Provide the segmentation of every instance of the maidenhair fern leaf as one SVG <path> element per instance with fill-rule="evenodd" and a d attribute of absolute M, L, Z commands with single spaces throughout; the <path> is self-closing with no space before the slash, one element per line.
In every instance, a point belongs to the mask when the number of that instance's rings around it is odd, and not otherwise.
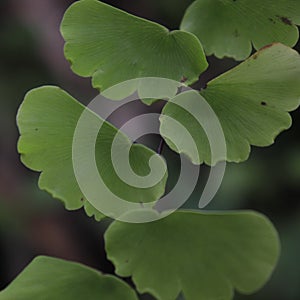
<path fill-rule="evenodd" d="M 74 210 L 84 206 L 88 215 L 94 215 L 98 221 L 104 216 L 88 202 L 79 185 L 74 172 L 73 138 L 78 121 L 84 110 L 88 121 L 85 133 L 77 143 L 80 147 L 80 161 L 87 162 L 86 152 L 91 145 L 95 147 L 95 164 L 105 184 L 105 188 L 111 191 L 112 198 L 115 194 L 126 201 L 139 203 L 152 202 L 160 198 L 164 192 L 167 174 L 156 184 L 147 188 L 132 186 L 120 179 L 115 171 L 111 157 L 111 147 L 118 130 L 105 120 L 99 131 L 99 124 L 103 122 L 101 118 L 83 106 L 68 94 L 59 88 L 48 86 L 33 90 L 28 93 L 18 112 L 18 126 L 21 134 L 18 145 L 18 150 L 21 155 L 22 162 L 31 169 L 41 173 L 39 184 L 40 188 L 49 192 L 55 197 L 63 201 L 67 209 Z M 126 148 L 130 147 L 130 163 L 134 172 L 141 176 L 146 176 L 149 171 L 149 159 L 153 157 L 157 163 L 166 169 L 164 160 L 152 151 L 142 145 L 134 144 L 123 134 L 118 134 L 118 144 L 116 150 L 121 156 Z M 89 184 L 91 192 L 96 193 L 97 201 L 102 201 L 105 194 L 99 188 L 98 181 L 94 182 L 90 170 L 85 170 L 82 175 L 84 180 Z M 92 135 L 96 131 L 96 144 L 91 143 Z M 105 196 L 106 201 L 110 200 Z"/>
<path fill-rule="evenodd" d="M 207 62 L 199 40 L 192 34 L 176 30 L 171 32 L 166 28 L 158 24 L 132 15 L 96 0 L 82 0 L 73 4 L 66 12 L 61 27 L 62 34 L 66 42 L 65 49 L 65 56 L 71 62 L 73 71 L 77 74 L 86 77 L 93 77 L 93 87 L 103 90 L 116 84 L 131 79 L 146 77 L 159 77 L 172 79 L 177 81 L 184 80 L 188 83 L 196 82 L 201 73 L 207 68 Z"/>
<path fill-rule="evenodd" d="M 132 276 L 134 282 L 139 292 L 149 292 L 159 300 L 175 300 L 181 291 L 186 300 L 229 300 L 233 298 L 233 289 L 246 294 L 252 293 L 263 286 L 269 278 L 277 262 L 279 254 L 279 245 L 277 233 L 271 223 L 262 215 L 252 212 L 206 213 L 179 211 L 167 217 L 156 222 L 144 224 L 128 224 L 115 221 L 105 233 L 107 256 L 115 265 L 117 274 L 124 277 Z"/>
<path fill-rule="evenodd" d="M 275 44 L 264 48 L 236 67 L 209 82 L 206 89 L 202 90 L 199 95 L 184 93 L 180 94 L 167 103 L 162 112 L 160 130 L 169 145 L 176 151 L 185 153 L 196 163 L 206 162 L 211 165 L 210 147 L 203 129 L 193 116 L 193 112 L 199 110 L 200 100 L 204 98 L 215 112 L 223 129 L 227 148 L 227 161 L 234 162 L 241 162 L 248 158 L 250 151 L 250 145 L 264 147 L 272 144 L 276 136 L 282 131 L 287 129 L 291 126 L 292 120 L 288 112 L 295 110 L 300 105 L 300 57 L 297 52 L 281 44 Z M 193 152 L 188 146 L 188 137 L 180 135 L 174 129 L 173 118 L 188 129 L 194 139 L 198 149 L 198 153 Z M 199 102 L 188 112 L 183 110 L 176 104 L 193 102 Z M 180 145 L 180 149 L 173 146 L 175 144 Z M 212 119 L 210 126 L 214 126 Z M 197 96 L 199 101 L 194 101 Z M 225 158 L 219 157 L 219 161 Z"/>
<path fill-rule="evenodd" d="M 298 40 L 299 36 L 298 30 L 296 25 L 300 25 L 300 2 L 297 0 L 236 0 L 197 0 L 188 8 L 181 24 L 181 29 L 195 34 L 200 40 L 203 45 L 207 55 L 215 54 L 219 58 L 226 56 L 232 57 L 238 60 L 242 60 L 248 57 L 251 53 L 253 45 L 257 50 L 266 45 L 276 42 L 280 42 L 289 46 L 294 46 Z"/>
<path fill-rule="evenodd" d="M 35 299 L 52 300 L 56 299 L 73 300 L 92 300 L 96 299 L 111 300 L 137 300 L 137 294 L 126 283 L 111 275 L 103 275 L 97 271 L 77 263 L 69 262 L 59 259 L 41 256 L 34 259 L 5 290 L 0 292 L 0 300 L 31 300 Z"/>

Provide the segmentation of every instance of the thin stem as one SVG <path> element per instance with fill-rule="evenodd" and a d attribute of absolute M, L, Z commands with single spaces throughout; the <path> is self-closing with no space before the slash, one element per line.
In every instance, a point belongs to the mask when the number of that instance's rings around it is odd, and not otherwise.
<path fill-rule="evenodd" d="M 164 147 L 165 143 L 164 139 L 161 137 L 159 145 L 157 151 L 158 154 L 161 155 Z"/>

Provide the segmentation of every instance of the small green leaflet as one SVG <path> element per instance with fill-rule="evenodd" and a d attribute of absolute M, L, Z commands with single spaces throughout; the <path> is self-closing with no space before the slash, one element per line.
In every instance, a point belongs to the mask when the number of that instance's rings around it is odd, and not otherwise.
<path fill-rule="evenodd" d="M 40 299 L 47 300 L 61 299 L 66 300 L 93 300 L 97 299 L 108 300 L 138 300 L 136 293 L 123 281 L 111 275 L 104 275 L 95 270 L 77 263 L 69 262 L 59 259 L 41 256 L 34 259 L 6 289 L 0 292 L 0 300 L 36 300 Z"/>
<path fill-rule="evenodd" d="M 40 172 L 39 187 L 64 202 L 67 209 L 74 210 L 84 207 L 89 216 L 95 215 L 96 220 L 105 217 L 88 202 L 79 187 L 74 174 L 72 156 L 72 147 L 73 137 L 77 123 L 85 107 L 58 87 L 47 86 L 30 91 L 26 96 L 24 101 L 19 110 L 17 120 L 21 136 L 18 145 L 18 150 L 21 155 L 22 162 L 31 169 Z M 105 121 L 98 134 L 95 149 L 97 167 L 107 187 L 114 193 L 126 201 L 135 202 L 151 202 L 159 199 L 164 192 L 167 173 L 154 187 L 142 188 L 129 186 L 118 177 L 114 169 L 111 158 L 111 146 L 118 130 L 109 123 Z M 118 151 L 122 154 L 123 149 L 130 146 L 130 164 L 134 172 L 145 177 L 149 171 L 149 159 L 155 154 L 156 161 L 165 166 L 164 160 L 149 149 L 142 145 L 134 144 L 123 134 L 119 135 Z M 93 130 L 97 130 L 100 118 L 90 110 L 90 118 L 89 130 L 80 143 L 84 147 L 89 144 L 90 134 Z M 83 153 L 82 161 L 87 160 Z M 101 201 L 101 193 L 98 200 Z M 88 172 L 86 176 L 88 181 Z"/>
<path fill-rule="evenodd" d="M 264 147 L 272 144 L 276 136 L 282 131 L 287 129 L 291 126 L 292 120 L 288 112 L 295 110 L 300 105 L 300 57 L 298 53 L 290 48 L 281 44 L 275 44 L 263 48 L 238 66 L 220 76 L 208 83 L 207 88 L 201 91 L 199 97 L 204 97 L 214 111 L 220 122 L 224 133 L 227 149 L 227 162 L 240 162 L 246 160 L 250 153 L 250 145 Z M 183 93 L 168 102 L 162 111 L 160 132 L 172 149 L 178 152 L 182 152 L 188 155 L 194 163 L 204 163 L 211 164 L 210 150 L 207 138 L 201 126 L 191 114 L 179 108 L 175 103 L 182 101 L 191 101 L 188 94 Z M 188 129 L 195 141 L 200 158 L 187 147 L 186 137 L 179 135 L 173 129 L 173 124 L 169 118 L 173 118 Z M 182 145 L 180 149 L 175 149 L 174 144 Z"/>
<path fill-rule="evenodd" d="M 188 8 L 182 21 L 180 28 L 196 35 L 202 43 L 207 55 L 214 55 L 220 58 L 226 56 L 235 58 L 237 60 L 242 60 L 248 57 L 251 53 L 253 45 L 257 50 L 266 45 L 276 42 L 280 42 L 289 46 L 293 46 L 297 43 L 299 36 L 298 30 L 296 25 L 300 25 L 300 1 L 296 0 L 226 0 L 197 0 Z"/>
<path fill-rule="evenodd" d="M 194 35 L 177 30 L 171 32 L 166 28 L 160 25 L 132 15 L 96 0 L 82 0 L 74 3 L 66 12 L 61 27 L 62 34 L 66 42 L 65 49 L 65 55 L 72 65 L 72 69 L 76 74 L 86 77 L 93 77 L 93 87 L 103 90 L 116 84 L 131 79 L 146 77 L 161 77 L 179 81 L 183 80 L 190 84 L 198 80 L 199 75 L 207 68 L 207 62 L 200 42 Z"/>
<path fill-rule="evenodd" d="M 121 223 L 116 221 L 110 226 L 105 235 L 108 258 L 114 263 L 118 275 L 126 277 L 131 276 L 137 288 L 140 293 L 149 292 L 159 300 L 175 300 L 181 291 L 186 300 L 232 300 L 234 289 L 245 294 L 253 293 L 264 285 L 269 278 L 278 260 L 280 248 L 277 234 L 271 223 L 262 215 L 252 212 L 206 213 L 177 211 L 168 217 L 152 223 L 138 224 Z"/>

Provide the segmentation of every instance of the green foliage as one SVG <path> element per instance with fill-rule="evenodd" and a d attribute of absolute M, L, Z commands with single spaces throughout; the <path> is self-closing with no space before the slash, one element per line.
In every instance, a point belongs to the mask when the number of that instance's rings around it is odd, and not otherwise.
<path fill-rule="evenodd" d="M 192 115 L 175 104 L 191 102 L 191 107 L 195 107 L 201 96 L 205 98 L 216 114 L 221 124 L 225 136 L 227 147 L 227 161 L 239 162 L 246 160 L 250 152 L 250 145 L 261 146 L 271 145 L 278 134 L 291 126 L 292 121 L 288 112 L 296 109 L 300 103 L 300 87 L 299 83 L 300 73 L 300 57 L 297 52 L 281 44 L 275 44 L 259 51 L 238 66 L 208 83 L 207 88 L 202 90 L 199 95 L 192 95 L 188 93 L 181 94 L 174 98 L 166 104 L 162 112 L 160 130 L 162 135 L 173 150 L 187 154 L 195 163 L 205 162 L 209 164 L 211 159 L 209 144 L 205 132 Z M 198 148 L 198 153 L 188 147 L 187 136 L 183 137 L 179 134 L 174 125 L 173 118 L 185 126 L 194 138 Z M 177 149 L 172 145 L 180 144 L 181 148 Z M 200 162 L 198 159 L 199 152 Z"/>
<path fill-rule="evenodd" d="M 95 0 L 83 0 L 75 3 L 67 10 L 62 23 L 61 30 L 66 43 L 65 48 L 65 56 L 71 62 L 73 71 L 77 74 L 86 77 L 93 77 L 93 87 L 103 90 L 126 80 L 142 77 L 160 77 L 172 79 L 179 81 L 183 79 L 189 84 L 197 81 L 198 77 L 208 67 L 200 42 L 192 34 L 176 30 L 171 32 L 166 28 L 160 25 L 134 16 Z"/>
<path fill-rule="evenodd" d="M 132 276 L 139 292 L 148 292 L 154 295 L 158 300 L 174 300 L 182 290 L 186 300 L 205 299 L 219 299 L 228 300 L 233 298 L 233 287 L 244 294 L 252 293 L 261 287 L 268 279 L 273 270 L 279 255 L 279 246 L 277 234 L 274 228 L 266 218 L 253 212 L 217 213 L 204 213 L 181 211 L 159 221 L 145 224 L 127 224 L 115 221 L 109 228 L 105 234 L 106 246 L 108 257 L 115 265 L 117 274 L 124 277 Z"/>
<path fill-rule="evenodd" d="M 93 300 L 97 299 L 114 300 L 118 299 L 127 300 L 136 300 L 138 299 L 134 291 L 126 284 L 122 280 L 110 275 L 103 275 L 97 271 L 77 263 L 69 262 L 59 259 L 41 256 L 34 259 L 12 283 L 4 290 L 0 294 L 0 300 L 31 300 L 35 299 L 52 300 L 57 299 L 72 300 L 76 299 L 83 300 Z"/>
<path fill-rule="evenodd" d="M 196 164 L 214 164 L 220 160 L 239 162 L 248 159 L 251 146 L 267 146 L 273 143 L 276 136 L 291 125 L 290 112 L 300 105 L 300 61 L 298 53 L 281 43 L 266 46 L 235 68 L 209 82 L 206 89 L 176 94 L 181 83 L 149 86 L 140 81 L 140 77 L 164 77 L 192 85 L 208 66 L 201 44 L 203 42 L 206 52 L 221 57 L 225 55 L 240 59 L 248 57 L 251 51 L 251 41 L 256 49 L 271 42 L 281 42 L 290 46 L 296 44 L 298 32 L 294 24 L 300 24 L 299 1 L 285 0 L 275 1 L 223 0 L 198 0 L 189 7 L 181 25 L 182 30 L 170 31 L 161 25 L 139 18 L 95 0 L 81 0 L 72 4 L 65 14 L 61 28 L 65 42 L 65 56 L 70 61 L 74 72 L 84 77 L 92 77 L 94 87 L 110 93 L 109 88 L 126 80 L 135 79 L 129 89 L 117 91 L 112 99 L 117 100 L 137 90 L 141 100 L 150 105 L 160 97 L 149 97 L 149 90 L 165 95 L 169 100 L 162 111 L 160 129 L 161 135 L 173 150 L 185 154 Z M 129 224 L 115 221 L 105 234 L 107 255 L 116 266 L 116 273 L 121 276 L 131 276 L 139 292 L 149 292 L 160 300 L 175 300 L 181 291 L 187 300 L 232 300 L 234 289 L 242 293 L 249 294 L 262 287 L 271 275 L 279 256 L 279 239 L 273 226 L 265 217 L 253 212 L 206 213 L 179 211 L 153 223 Z M 19 109 L 17 120 L 21 136 L 18 145 L 22 161 L 27 167 L 41 173 L 38 186 L 64 202 L 67 209 L 74 210 L 84 207 L 87 214 L 99 221 L 105 217 L 85 197 L 75 174 L 73 144 L 75 139 L 82 154 L 79 158 L 85 166 L 82 176 L 101 203 L 106 195 L 104 189 L 99 191 L 89 170 L 88 154 L 92 143 L 95 147 L 95 165 L 107 188 L 124 200 L 141 204 L 156 201 L 164 194 L 167 173 L 152 187 L 138 187 L 127 184 L 117 174 L 111 158 L 111 150 L 114 140 L 118 137 L 117 152 L 120 157 L 129 149 L 129 163 L 134 173 L 146 177 L 150 171 L 150 159 L 155 158 L 157 168 L 164 169 L 166 165 L 162 157 L 143 145 L 133 144 L 126 135 L 85 107 L 60 88 L 48 86 L 29 91 Z M 103 275 L 80 265 L 50 258 L 40 257 L 33 261 L 9 287 L 0 293 L 0 300 L 26 299 L 80 299 L 128 300 L 137 298 L 133 290 L 117 278 Z M 202 127 L 190 113 L 198 113 L 205 122 L 211 121 L 201 105 L 206 100 L 215 113 L 223 129 L 227 146 L 227 155 L 212 159 L 209 142 Z M 174 126 L 169 117 L 177 121 L 187 129 L 196 143 L 196 149 L 189 147 L 188 138 Z M 76 140 L 76 127 L 84 111 L 87 118 L 85 135 Z M 189 111 L 179 107 L 184 102 Z"/>
<path fill-rule="evenodd" d="M 251 53 L 253 45 L 257 50 L 266 45 L 276 42 L 280 42 L 289 46 L 293 46 L 297 43 L 299 36 L 298 30 L 295 24 L 300 25 L 300 18 L 299 14 L 300 8 L 300 2 L 296 0 L 267 0 L 263 1 L 259 0 L 197 0 L 188 8 L 181 24 L 181 29 L 195 34 L 200 40 L 205 50 L 207 55 L 213 54 L 220 58 L 227 56 L 240 60 L 247 58 Z"/>
<path fill-rule="evenodd" d="M 38 172 L 42 172 L 39 181 L 39 187 L 49 192 L 55 197 L 63 201 L 67 209 L 71 210 L 78 209 L 84 206 L 89 216 L 94 215 L 97 221 L 104 217 L 98 210 L 94 209 L 86 199 L 78 185 L 74 174 L 72 158 L 72 145 L 74 133 L 77 123 L 85 107 L 61 89 L 51 86 L 34 89 L 28 93 L 18 113 L 18 125 L 21 135 L 18 145 L 18 150 L 21 155 L 22 162 L 28 167 Z M 118 131 L 114 126 L 105 121 L 98 134 L 96 145 L 96 160 L 98 169 L 107 186 L 119 196 L 128 201 L 137 202 L 151 202 L 160 198 L 164 192 L 166 176 L 154 186 L 149 188 L 138 188 L 127 185 L 117 175 L 113 167 L 110 157 L 111 145 Z M 148 163 L 149 159 L 155 152 L 141 145 L 136 144 L 131 147 L 132 160 L 131 165 L 136 174 L 146 174 L 149 168 Z M 90 111 L 89 126 L 90 132 L 99 128 L 100 117 Z M 122 153 L 126 147 L 130 147 L 131 143 L 125 135 L 117 135 L 120 139 L 118 146 L 119 152 Z M 85 135 L 80 143 L 82 147 L 82 160 L 86 160 L 84 148 L 90 145 L 91 135 Z M 165 165 L 163 159 L 156 155 L 156 158 L 160 164 Z M 86 173 L 86 181 L 90 179 Z"/>

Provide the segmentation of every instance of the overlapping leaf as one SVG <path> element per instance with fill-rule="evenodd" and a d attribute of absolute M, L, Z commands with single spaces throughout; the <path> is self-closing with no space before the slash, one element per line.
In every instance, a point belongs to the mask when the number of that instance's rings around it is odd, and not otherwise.
<path fill-rule="evenodd" d="M 93 300 L 97 299 L 110 300 L 136 300 L 138 299 L 134 291 L 125 283 L 119 279 L 110 275 L 104 275 L 88 267 L 75 263 L 53 258 L 40 256 L 33 260 L 17 278 L 4 290 L 0 292 L 0 300 L 31 300 L 35 299 L 52 300 L 56 299 L 73 300 Z"/>
<path fill-rule="evenodd" d="M 72 141 L 77 123 L 85 107 L 65 92 L 56 87 L 43 87 L 31 91 L 27 94 L 18 114 L 18 124 L 21 136 L 18 145 L 18 149 L 24 164 L 33 170 L 41 172 L 39 183 L 40 188 L 49 192 L 56 198 L 61 199 L 65 204 L 66 208 L 71 210 L 80 208 L 84 206 L 89 216 L 94 215 L 98 220 L 103 217 L 85 198 L 79 186 L 74 174 L 72 156 Z M 115 194 L 127 201 L 136 202 L 149 202 L 157 200 L 164 192 L 166 174 L 154 187 L 142 188 L 131 186 L 120 179 L 114 169 L 111 158 L 111 146 L 118 130 L 105 120 L 98 134 L 95 149 L 97 167 L 107 187 Z M 142 176 L 146 176 L 149 172 L 149 159 L 154 155 L 153 151 L 141 145 L 135 144 L 130 148 L 130 163 L 133 171 Z M 88 118 L 90 119 L 89 127 L 82 141 L 77 141 L 84 146 L 89 144 L 93 130 L 98 130 L 100 117 L 90 111 Z M 120 135 L 117 151 L 122 154 L 123 149 L 130 147 L 131 143 L 125 135 Z M 157 161 L 165 166 L 163 159 L 157 155 L 154 156 Z M 83 151 L 81 161 L 87 161 Z M 85 174 L 88 181 L 89 174 Z M 101 201 L 101 193 L 98 200 Z"/>
<path fill-rule="evenodd" d="M 160 25 L 132 15 L 96 0 L 82 0 L 73 4 L 67 11 L 62 22 L 61 31 L 66 42 L 65 49 L 65 56 L 71 62 L 73 71 L 78 74 L 85 77 L 93 77 L 93 86 L 102 90 L 121 82 L 131 79 L 142 77 L 160 77 L 172 79 L 179 81 L 183 80 L 189 83 L 195 82 L 208 65 L 200 43 L 196 37 L 190 33 L 179 31 L 171 31 Z"/>
<path fill-rule="evenodd" d="M 262 287 L 271 275 L 279 255 L 279 244 L 277 234 L 271 223 L 262 215 L 252 212 L 218 213 L 210 213 L 184 212 L 180 211 L 158 221 L 144 224 L 129 224 L 114 222 L 109 228 L 105 236 L 107 253 L 109 258 L 115 265 L 117 274 L 124 277 L 132 276 L 139 292 L 149 292 L 160 300 L 175 300 L 178 294 L 182 291 L 186 300 L 208 300 L 228 300 L 233 298 L 233 289 L 246 294 L 251 293 Z"/>
<path fill-rule="evenodd" d="M 294 25 L 300 25 L 300 2 L 297 0 L 267 0 L 263 1 L 259 0 L 197 0 L 188 8 L 181 24 L 181 29 L 194 33 L 200 40 L 205 50 L 208 55 L 214 54 L 221 58 L 225 56 L 233 57 L 238 60 L 242 60 L 246 58 L 251 54 L 252 44 L 257 50 L 266 45 L 275 42 L 280 42 L 289 46 L 295 46 L 299 36 L 297 27 Z"/>
<path fill-rule="evenodd" d="M 209 82 L 207 88 L 201 91 L 199 97 L 204 97 L 213 109 L 221 124 L 225 137 L 227 149 L 227 161 L 239 162 L 247 159 L 250 152 L 250 145 L 259 146 L 267 146 L 272 144 L 276 136 L 282 131 L 290 127 L 292 120 L 288 112 L 296 109 L 300 103 L 300 57 L 297 52 L 281 44 L 274 44 L 259 51 L 240 65 Z M 209 144 L 206 136 L 201 126 L 193 116 L 193 111 L 186 112 L 175 104 L 183 101 L 187 103 L 192 100 L 189 94 L 182 94 L 177 96 L 167 104 L 163 110 L 161 118 L 161 134 L 175 151 L 186 153 L 195 163 L 205 162 L 210 164 L 211 160 Z M 173 123 L 169 120 L 170 116 L 188 129 L 195 141 L 198 148 L 198 153 L 194 153 L 187 146 L 187 137 L 178 134 L 174 129 Z M 182 145 L 178 150 L 173 144 Z"/>

